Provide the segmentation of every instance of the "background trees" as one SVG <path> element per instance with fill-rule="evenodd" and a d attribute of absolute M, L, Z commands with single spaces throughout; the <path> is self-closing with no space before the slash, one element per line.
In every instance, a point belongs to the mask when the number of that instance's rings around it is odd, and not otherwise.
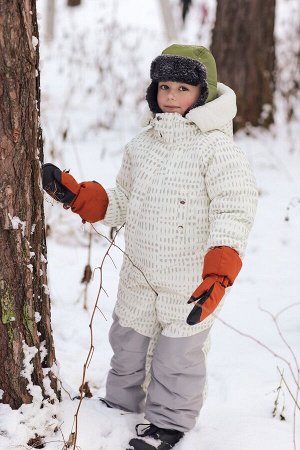
<path fill-rule="evenodd" d="M 217 63 L 219 80 L 230 86 L 237 94 L 237 100 L 238 112 L 234 122 L 236 129 L 242 128 L 247 124 L 267 126 L 273 123 L 274 109 L 273 95 L 275 90 L 274 81 L 275 57 L 274 32 L 275 12 L 275 0 L 267 0 L 263 2 L 256 0 L 238 0 L 234 2 L 227 0 L 217 1 L 216 21 L 213 31 L 211 48 Z"/>
<path fill-rule="evenodd" d="M 248 125 L 268 127 L 274 120 L 275 107 L 274 105 L 275 81 L 278 77 L 278 68 L 275 63 L 275 40 L 274 36 L 275 16 L 275 0 L 268 0 L 262 3 L 257 0 L 238 0 L 234 2 L 227 0 L 218 0 L 214 2 L 207 0 L 181 0 L 181 12 L 185 26 L 193 14 L 198 16 L 198 33 L 194 36 L 194 41 L 210 47 L 217 63 L 218 71 L 218 80 L 228 85 L 236 92 L 237 98 L 238 113 L 234 121 L 234 130 L 240 129 Z M 207 39 L 207 29 L 211 30 L 211 38 Z"/>

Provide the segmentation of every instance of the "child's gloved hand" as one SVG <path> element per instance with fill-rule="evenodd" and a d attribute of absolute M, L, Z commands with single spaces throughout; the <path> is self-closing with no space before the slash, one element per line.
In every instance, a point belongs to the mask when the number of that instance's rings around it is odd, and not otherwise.
<path fill-rule="evenodd" d="M 75 198 L 79 191 L 80 187 L 74 178 L 67 172 L 63 172 L 56 166 L 50 163 L 48 163 L 43 165 L 42 170 L 43 168 L 42 181 L 44 190 L 53 198 L 57 201 L 62 202 L 67 209 L 70 205 Z"/>
<path fill-rule="evenodd" d="M 225 293 L 225 289 L 233 284 L 242 266 L 242 262 L 237 252 L 229 247 L 223 246 L 211 249 L 205 256 L 202 276 L 203 281 L 194 292 L 188 302 L 189 303 L 194 303 L 194 307 L 188 317 L 186 322 L 190 325 L 194 325 L 202 321 L 210 315 L 217 307 Z"/>
<path fill-rule="evenodd" d="M 48 163 L 43 165 L 43 188 L 48 194 L 56 200 L 62 203 L 66 209 L 71 208 L 72 211 L 80 215 L 84 222 L 89 222 L 93 223 L 104 218 L 108 204 L 108 197 L 104 188 L 98 183 L 94 181 L 89 181 L 78 183 L 77 182 L 72 175 L 65 171 L 61 171 L 59 168 L 52 164 Z"/>

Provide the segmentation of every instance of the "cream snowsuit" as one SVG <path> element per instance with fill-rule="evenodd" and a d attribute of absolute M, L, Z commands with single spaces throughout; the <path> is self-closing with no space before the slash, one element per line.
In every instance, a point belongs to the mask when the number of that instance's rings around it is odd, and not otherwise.
<path fill-rule="evenodd" d="M 117 366 L 121 360 L 120 352 L 132 357 L 134 351 L 139 354 L 138 374 L 144 376 L 145 353 L 151 337 L 159 336 L 152 364 L 152 380 L 149 388 L 146 409 L 146 418 L 158 426 L 186 431 L 192 427 L 202 404 L 201 394 L 205 378 L 205 367 L 202 346 L 214 319 L 210 316 L 200 324 L 193 326 L 186 325 L 186 319 L 192 308 L 187 302 L 195 288 L 200 284 L 204 255 L 210 247 L 226 245 L 234 248 L 243 257 L 256 210 L 257 192 L 249 164 L 243 152 L 234 143 L 232 137 L 232 120 L 236 113 L 235 93 L 223 84 L 218 84 L 218 99 L 192 110 L 184 117 L 177 113 L 149 114 L 146 120 L 147 127 L 126 146 L 122 164 L 114 189 L 108 190 L 109 204 L 104 223 L 111 226 L 119 226 L 125 222 L 125 251 L 132 261 L 125 257 L 121 271 L 117 303 L 115 309 L 115 321 L 111 335 L 112 346 L 115 352 L 107 386 L 107 399 L 129 410 L 138 410 L 142 406 L 130 408 L 130 399 L 142 405 L 143 395 L 140 389 L 135 401 L 133 391 L 140 388 L 141 380 L 137 381 L 139 388 L 131 386 L 130 395 L 120 403 L 120 374 L 125 375 L 126 357 L 122 367 Z M 188 372 L 184 380 L 184 368 L 193 367 L 193 377 L 197 372 L 195 365 L 195 348 L 198 348 L 199 369 L 198 380 L 192 384 L 192 394 L 185 394 L 183 385 L 190 383 Z M 128 337 L 122 336 L 122 331 L 130 330 L 141 343 L 132 350 L 125 348 Z M 180 388 L 170 384 L 168 371 L 174 358 L 174 373 L 180 373 Z M 174 391 L 180 399 L 185 396 L 183 403 L 178 400 L 178 410 L 183 410 L 184 414 L 174 413 Z M 188 364 L 182 353 L 175 356 L 181 345 L 186 356 L 190 348 L 194 348 Z M 168 399 L 168 391 L 172 392 L 172 399 Z M 165 357 L 166 367 L 161 366 Z M 162 404 L 165 398 L 164 413 Z"/>

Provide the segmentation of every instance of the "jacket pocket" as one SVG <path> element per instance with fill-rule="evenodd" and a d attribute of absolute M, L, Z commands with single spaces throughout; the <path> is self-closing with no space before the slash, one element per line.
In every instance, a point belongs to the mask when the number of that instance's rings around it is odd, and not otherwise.
<path fill-rule="evenodd" d="M 176 207 L 177 212 L 176 225 L 177 229 L 177 233 L 180 235 L 184 235 L 185 233 L 187 219 L 188 213 L 188 207 L 189 201 L 187 196 L 184 192 L 182 194 L 178 196 L 177 205 L 177 209 Z"/>
<path fill-rule="evenodd" d="M 209 228 L 209 201 L 205 189 L 198 188 L 187 193 L 183 193 L 178 197 L 177 214 L 177 224 L 178 234 L 183 237 L 186 238 L 187 242 L 200 243 L 206 240 Z"/>

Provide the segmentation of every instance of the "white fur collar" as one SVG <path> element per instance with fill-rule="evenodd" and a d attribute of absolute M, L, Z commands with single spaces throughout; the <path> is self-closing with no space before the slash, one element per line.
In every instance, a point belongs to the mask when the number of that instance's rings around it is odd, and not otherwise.
<path fill-rule="evenodd" d="M 236 102 L 236 96 L 233 90 L 227 86 L 221 83 L 217 83 L 217 89 L 218 97 L 214 100 L 204 105 L 191 110 L 186 116 L 186 118 L 196 124 L 201 131 L 205 132 L 217 129 L 223 131 L 228 135 L 232 135 L 232 121 L 235 116 L 237 111 Z M 149 125 L 151 119 L 153 119 L 154 115 L 148 108 L 144 115 L 142 117 L 142 121 L 141 125 L 145 126 Z"/>

